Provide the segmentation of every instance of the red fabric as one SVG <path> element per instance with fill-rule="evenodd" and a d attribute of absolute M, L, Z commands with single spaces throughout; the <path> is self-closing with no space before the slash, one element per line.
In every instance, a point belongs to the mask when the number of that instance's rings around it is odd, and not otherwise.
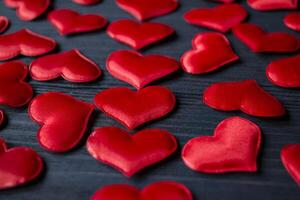
<path fill-rule="evenodd" d="M 101 2 L 101 0 L 72 0 L 73 2 L 78 4 L 85 5 L 91 5 L 96 4 Z"/>
<path fill-rule="evenodd" d="M 283 164 L 287 171 L 290 175 L 296 182 L 300 187 L 300 144 L 288 144 L 283 147 L 281 151 L 281 159 Z"/>
<path fill-rule="evenodd" d="M 8 18 L 4 16 L 0 16 L 0 33 L 2 33 L 6 31 L 10 23 L 9 22 Z"/>
<path fill-rule="evenodd" d="M 284 20 L 284 24 L 289 28 L 295 31 L 300 31 L 300 12 L 295 12 L 297 13 L 291 13 L 285 16 Z"/>
<path fill-rule="evenodd" d="M 274 10 L 291 9 L 296 9 L 298 5 L 298 0 L 247 0 L 249 6 L 253 8 L 254 9 L 262 11 Z"/>

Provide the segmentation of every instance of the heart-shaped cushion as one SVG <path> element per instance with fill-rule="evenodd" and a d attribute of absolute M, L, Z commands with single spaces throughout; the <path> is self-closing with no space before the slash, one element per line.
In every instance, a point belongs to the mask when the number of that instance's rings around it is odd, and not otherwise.
<path fill-rule="evenodd" d="M 300 12 L 295 12 L 297 13 L 291 13 L 285 16 L 284 20 L 284 24 L 289 28 L 296 31 L 300 31 Z"/>
<path fill-rule="evenodd" d="M 81 5 L 91 5 L 96 4 L 102 1 L 100 0 L 72 0 L 73 2 Z"/>
<path fill-rule="evenodd" d="M 6 31 L 9 25 L 9 21 L 8 18 L 4 16 L 0 16 L 0 33 L 2 33 Z"/>
<path fill-rule="evenodd" d="M 296 182 L 300 187 L 300 156 L 299 158 L 300 152 L 300 144 L 288 144 L 283 147 L 281 151 L 281 160 L 284 166 L 290 175 Z"/>
<path fill-rule="evenodd" d="M 248 5 L 254 9 L 262 11 L 274 10 L 291 9 L 296 9 L 298 6 L 298 0 L 247 0 Z"/>

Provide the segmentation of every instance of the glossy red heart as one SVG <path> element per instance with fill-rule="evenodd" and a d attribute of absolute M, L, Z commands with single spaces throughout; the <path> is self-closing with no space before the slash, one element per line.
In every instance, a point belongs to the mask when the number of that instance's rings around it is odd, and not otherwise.
<path fill-rule="evenodd" d="M 30 72 L 33 79 L 41 81 L 46 81 L 62 77 L 66 80 L 73 82 L 89 82 L 97 79 L 102 73 L 98 66 L 92 61 L 80 53 L 78 49 L 73 49 L 73 50 L 41 57 L 33 61 L 30 66 Z"/>
<path fill-rule="evenodd" d="M 96 4 L 102 1 L 100 0 L 72 0 L 73 2 L 78 4 L 85 5 L 91 5 Z"/>
<path fill-rule="evenodd" d="M 300 87 L 300 55 L 297 55 L 292 57 L 276 60 L 270 63 L 267 68 L 266 73 L 269 80 L 276 85 L 283 87 L 291 88 L 295 88 Z"/>
<path fill-rule="evenodd" d="M 140 89 L 152 82 L 163 77 L 172 73 L 178 70 L 180 66 L 178 62 L 170 57 L 158 55 L 149 55 L 145 56 L 137 52 L 133 51 L 124 50 L 120 50 L 112 53 L 108 58 L 106 64 L 107 70 L 116 78 L 126 82 L 132 85 L 138 89 Z"/>
<path fill-rule="evenodd" d="M 273 52 L 277 53 L 294 52 L 298 50 L 300 46 L 300 44 L 299 39 L 298 39 L 294 36 L 288 33 L 280 32 L 275 32 L 269 33 L 265 32 L 262 28 L 256 25 L 247 23 L 243 23 L 245 24 L 240 24 L 234 27 L 232 30 L 235 36 L 251 49 L 252 51 L 257 53 L 264 52 Z"/>
<path fill-rule="evenodd" d="M 300 144 L 290 144 L 284 146 L 281 151 L 281 160 L 283 164 L 287 171 L 290 175 L 296 182 L 300 187 L 300 156 L 299 158 L 300 152 Z"/>
<path fill-rule="evenodd" d="M 0 35 L 0 61 L 11 59 L 19 55 L 30 56 L 38 56 L 49 52 L 53 50 L 56 46 L 56 42 L 52 39 L 38 34 L 26 29 L 22 29 L 22 30 L 12 33 L 4 35 Z"/>
<path fill-rule="evenodd" d="M 143 130 L 132 135 L 121 129 L 114 127 L 103 127 L 95 130 L 89 137 L 87 141 L 87 148 L 89 153 L 96 159 L 113 167 L 121 172 L 126 176 L 132 176 L 146 167 L 154 164 L 170 156 L 177 148 L 177 143 L 175 137 L 165 130 L 153 129 Z"/>
<path fill-rule="evenodd" d="M 6 144 L 3 139 L 0 139 L 0 189 L 6 189 L 15 187 L 29 182 L 37 178 L 41 173 L 43 169 L 43 162 L 41 158 L 33 149 L 26 147 L 17 147 L 8 149 Z"/>
<path fill-rule="evenodd" d="M 23 106 L 29 102 L 32 98 L 33 94 L 32 88 L 29 84 L 25 82 L 25 80 L 28 74 L 28 70 L 25 64 L 21 62 L 17 61 L 12 61 L 0 65 L 0 104 L 5 105 L 12 107 L 19 107 Z"/>
<path fill-rule="evenodd" d="M 245 113 L 253 116 L 260 117 L 277 117 L 285 115 L 285 109 L 281 102 L 273 96 L 260 87 L 255 80 L 246 80 L 244 81 L 231 82 L 227 82 L 217 83 L 213 84 L 206 89 L 203 94 L 203 100 L 206 105 L 215 109 L 223 111 L 231 111 L 240 110 Z"/>
<path fill-rule="evenodd" d="M 69 35 L 78 33 L 89 32 L 101 29 L 105 27 L 107 23 L 106 19 L 100 15 L 92 14 L 88 14 L 82 15 L 79 13 L 75 11 L 68 9 L 58 9 L 60 10 L 55 10 L 51 12 L 48 16 L 48 19 L 51 24 L 58 30 L 61 35 Z"/>
<path fill-rule="evenodd" d="M 132 20 L 128 20 L 119 20 L 114 22 L 110 24 L 107 30 L 108 35 L 112 38 L 129 46 L 137 50 L 162 40 L 174 33 L 174 30 L 170 27 L 164 24 L 151 22 L 139 23 Z"/>
<path fill-rule="evenodd" d="M 49 151 L 56 152 L 64 152 L 69 150 L 76 146 L 80 141 L 86 131 L 89 119 L 93 111 L 94 107 L 93 105 L 82 101 L 80 101 L 71 96 L 67 95 L 63 93 L 55 92 L 50 92 L 38 96 L 33 99 L 29 107 L 29 116 L 42 127 L 39 129 L 37 137 L 39 142 L 42 147 Z"/>
<path fill-rule="evenodd" d="M 186 22 L 191 24 L 205 27 L 211 29 L 223 32 L 228 32 L 231 28 L 240 23 L 246 19 L 248 15 L 247 11 L 240 5 L 238 4 L 224 4 L 213 8 L 199 8 L 193 9 L 184 14 L 184 18 Z"/>
<path fill-rule="evenodd" d="M 91 200 L 119 200 L 121 196 L 123 200 L 193 200 L 192 195 L 188 188 L 181 184 L 176 182 L 168 181 L 162 182 L 156 182 L 151 184 L 147 186 L 142 190 L 130 185 L 121 184 L 109 185 L 104 187 L 100 189 L 92 196 Z"/>
<path fill-rule="evenodd" d="M 284 19 L 284 24 L 289 28 L 296 31 L 300 31 L 300 12 L 295 12 L 297 13 L 291 13 L 287 15 L 286 16 Z"/>
<path fill-rule="evenodd" d="M 260 147 L 261 141 L 261 132 L 259 127 L 251 121 L 238 117 L 232 117 L 226 119 L 219 123 L 214 132 L 214 136 L 202 136 L 189 140 L 185 145 L 182 151 L 182 158 L 185 164 L 190 168 L 196 171 L 206 173 L 215 173 L 238 172 L 253 172 L 257 171 L 257 164 L 256 162 Z"/>
<path fill-rule="evenodd" d="M 202 33 L 198 34 L 194 37 L 192 42 L 193 46 L 193 49 L 185 52 L 181 58 L 181 64 L 183 68 L 187 73 L 194 74 L 202 74 L 211 72 L 217 70 L 225 65 L 235 61 L 239 59 L 239 58 L 233 51 L 227 38 L 223 34 L 217 33 L 205 32 L 207 33 Z"/>
<path fill-rule="evenodd" d="M 8 0 L 4 0 L 5 5 L 8 7 L 12 8 L 17 9 L 17 14 L 18 16 L 21 20 L 30 21 L 35 19 L 44 13 L 45 13 L 48 8 L 50 4 L 50 0 Z"/>
<path fill-rule="evenodd" d="M 6 31 L 9 25 L 9 21 L 8 18 L 7 18 L 4 16 L 0 16 L 0 33 L 2 33 Z"/>
<path fill-rule="evenodd" d="M 5 115 L 3 110 L 0 110 L 0 128 L 2 126 L 5 120 Z"/>
<path fill-rule="evenodd" d="M 167 14 L 173 11 L 178 7 L 179 3 L 175 0 L 150 0 L 152 1 L 146 0 L 116 0 L 116 2 L 119 7 L 127 12 L 136 18 L 141 21 L 149 19 L 155 17 Z"/>
<path fill-rule="evenodd" d="M 248 5 L 254 9 L 262 11 L 274 10 L 291 9 L 296 9 L 298 5 L 298 0 L 279 0 L 273 1 L 275 0 L 247 0 Z"/>
<path fill-rule="evenodd" d="M 134 92 L 128 88 L 121 87 L 119 88 L 113 88 L 105 90 L 97 94 L 94 99 L 96 106 L 108 115 L 112 117 L 130 129 L 133 129 L 145 123 L 162 117 L 172 111 L 175 106 L 176 102 L 175 96 L 169 89 L 159 86 L 149 86 L 138 91 Z"/>

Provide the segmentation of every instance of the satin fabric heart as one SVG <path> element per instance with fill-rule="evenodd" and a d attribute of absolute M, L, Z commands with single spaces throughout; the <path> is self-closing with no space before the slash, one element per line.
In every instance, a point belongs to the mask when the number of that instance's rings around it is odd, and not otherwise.
<path fill-rule="evenodd" d="M 4 111 L 0 110 L 0 128 L 2 126 L 5 120 L 5 116 Z"/>
<path fill-rule="evenodd" d="M 42 14 L 46 12 L 46 11 L 50 5 L 50 0 L 33 0 L 35 1 L 29 0 L 4 0 L 4 2 L 6 6 L 17 10 L 17 16 L 22 20 L 26 21 L 30 21 L 35 19 L 42 15 Z"/>
<path fill-rule="evenodd" d="M 281 160 L 283 164 L 287 171 L 294 180 L 300 187 L 300 156 L 299 158 L 300 152 L 300 144 L 288 144 L 283 147 L 281 151 Z"/>
<path fill-rule="evenodd" d="M 0 16 L 0 33 L 2 33 L 6 31 L 9 25 L 9 20 L 4 16 Z"/>
<path fill-rule="evenodd" d="M 162 117 L 166 115 L 172 111 L 175 107 L 176 101 L 174 94 L 168 89 L 160 86 L 149 86 L 138 91 L 134 92 L 128 88 L 121 87 L 119 88 L 113 88 L 105 90 L 99 93 L 95 96 L 94 101 L 97 107 L 101 110 L 108 115 L 112 117 L 130 129 L 133 129 L 145 123 Z"/>
<path fill-rule="evenodd" d="M 206 32 L 207 33 L 202 33 L 198 34 L 194 37 L 192 41 L 193 49 L 185 52 L 181 58 L 181 64 L 183 68 L 187 73 L 194 74 L 202 74 L 211 72 L 216 70 L 222 67 L 239 59 L 239 58 L 233 51 L 227 38 L 223 34 Z"/>
<path fill-rule="evenodd" d="M 56 46 L 56 42 L 52 39 L 38 34 L 31 31 L 27 29 L 22 29 L 22 30 L 12 33 L 4 35 L 0 35 L 0 61 L 8 60 L 13 58 L 19 55 L 30 56 L 38 56 L 49 52 L 53 50 Z"/>
<path fill-rule="evenodd" d="M 102 73 L 98 66 L 92 61 L 80 53 L 76 48 L 72 50 L 56 54 L 48 55 L 37 59 L 32 62 L 30 66 L 30 73 L 33 79 L 41 81 L 46 81 L 55 79 L 61 77 L 71 82 L 88 82 L 96 80 Z"/>
<path fill-rule="evenodd" d="M 33 93 L 32 88 L 29 84 L 25 82 L 25 80 L 28 74 L 28 70 L 25 64 L 21 62 L 17 61 L 12 61 L 0 65 L 0 104 L 5 105 L 12 107 L 20 107 L 25 105 L 32 99 Z"/>
<path fill-rule="evenodd" d="M 240 5 L 238 4 L 226 4 L 211 8 L 199 8 L 193 9 L 184 14 L 184 18 L 186 22 L 191 24 L 200 26 L 219 31 L 224 33 L 230 30 L 231 28 L 240 23 L 246 19 L 248 15 L 247 11 Z"/>
<path fill-rule="evenodd" d="M 149 55 L 145 56 L 134 51 L 123 50 L 117 51 L 112 53 L 108 58 L 106 64 L 107 69 L 110 73 L 112 75 L 116 78 L 126 82 L 132 85 L 138 89 L 140 89 L 152 82 L 163 77 L 168 75 L 178 70 L 180 66 L 178 62 L 170 57 L 158 55 Z"/>
<path fill-rule="evenodd" d="M 101 2 L 101 0 L 72 0 L 73 2 L 81 5 L 93 5 Z"/>
<path fill-rule="evenodd" d="M 123 200 L 193 200 L 192 195 L 188 188 L 181 184 L 176 182 L 170 181 L 162 181 L 160 182 L 156 182 L 149 185 L 144 188 L 145 189 L 140 190 L 134 186 L 122 184 L 109 185 L 102 188 L 97 191 L 91 198 L 91 200 L 119 200 L 121 196 Z"/>
<path fill-rule="evenodd" d="M 173 34 L 174 30 L 170 27 L 164 24 L 151 22 L 139 23 L 132 20 L 128 20 L 119 20 L 114 22 L 110 24 L 107 30 L 107 34 L 112 38 L 129 46 L 137 50 L 138 50 L 152 44 L 162 40 Z"/>
<path fill-rule="evenodd" d="M 252 8 L 257 10 L 264 11 L 274 10 L 291 9 L 297 9 L 298 4 L 298 0 L 275 0 L 277 1 L 271 0 L 247 0 L 248 5 Z"/>
<path fill-rule="evenodd" d="M 244 80 L 246 81 L 229 82 L 225 82 L 217 83 L 213 84 L 206 89 L 203 94 L 203 100 L 206 105 L 215 109 L 223 111 L 232 111 L 239 110 L 247 114 L 258 117 L 277 117 L 285 115 L 285 109 L 281 102 L 273 96 L 260 87 L 255 80 Z"/>
<path fill-rule="evenodd" d="M 70 150 L 76 146 L 80 141 L 86 131 L 89 119 L 93 111 L 94 107 L 93 105 L 76 99 L 74 97 L 67 95 L 63 93 L 55 92 L 49 92 L 38 96 L 33 99 L 29 107 L 28 112 L 30 117 L 41 126 L 37 134 L 37 138 L 41 146 L 47 150 L 53 152 L 64 152 Z"/>
<path fill-rule="evenodd" d="M 89 137 L 87 141 L 87 147 L 88 151 L 94 158 L 115 168 L 128 177 L 132 176 L 141 170 L 166 158 L 172 154 L 177 148 L 177 143 L 175 137 L 165 130 L 153 129 L 143 130 L 132 135 L 121 129 L 114 127 L 103 127 L 95 130 Z"/>
<path fill-rule="evenodd" d="M 261 132 L 259 127 L 251 121 L 238 117 L 233 117 L 223 120 L 216 128 L 213 136 L 202 136 L 189 140 L 184 146 L 182 152 L 182 158 L 185 164 L 190 168 L 196 171 L 204 173 L 216 173 L 239 172 L 253 172 L 257 171 L 257 164 L 256 162 L 260 147 L 261 141 Z"/>
<path fill-rule="evenodd" d="M 6 144 L 3 139 L 0 139 L 0 190 L 7 189 L 22 185 L 31 181 L 37 178 L 41 173 L 43 169 L 43 162 L 40 156 L 32 149 L 28 147 L 17 147 L 8 149 Z"/>
<path fill-rule="evenodd" d="M 283 87 L 290 88 L 296 88 L 300 87 L 300 55 L 297 55 L 292 57 L 276 60 L 270 63 L 267 68 L 266 73 L 269 80 L 276 85 Z"/>
<path fill-rule="evenodd" d="M 48 19 L 51 24 L 58 30 L 61 35 L 69 35 L 79 33 L 89 32 L 99 30 L 105 27 L 107 23 L 106 19 L 100 15 L 92 14 L 88 14 L 82 15 L 79 13 L 75 11 L 67 9 L 58 9 L 60 10 L 55 10 L 53 11 L 48 15 Z"/>
<path fill-rule="evenodd" d="M 295 12 L 297 13 L 291 13 L 285 16 L 284 20 L 284 24 L 289 28 L 295 31 L 300 31 L 300 12 Z"/>
<path fill-rule="evenodd" d="M 136 18 L 141 21 L 167 14 L 173 11 L 178 7 L 179 3 L 175 0 L 150 0 L 152 1 L 146 0 L 116 0 L 116 3 L 119 7 L 127 12 Z"/>
<path fill-rule="evenodd" d="M 281 53 L 294 52 L 298 50 L 300 46 L 300 43 L 298 38 L 288 33 L 280 32 L 275 32 L 269 33 L 265 32 L 262 28 L 256 25 L 247 23 L 243 23 L 245 24 L 240 24 L 234 27 L 233 28 L 232 30 L 235 36 L 251 49 L 252 51 L 257 53 L 268 52 Z"/>

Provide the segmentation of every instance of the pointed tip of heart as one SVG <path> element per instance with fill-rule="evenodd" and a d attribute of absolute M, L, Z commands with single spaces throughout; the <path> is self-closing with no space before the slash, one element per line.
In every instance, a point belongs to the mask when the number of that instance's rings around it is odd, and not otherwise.
<path fill-rule="evenodd" d="M 300 144 L 287 144 L 289 145 L 285 145 L 281 150 L 281 160 L 285 168 L 290 175 L 299 186 L 300 186 L 300 162 L 299 158 L 300 152 Z"/>

